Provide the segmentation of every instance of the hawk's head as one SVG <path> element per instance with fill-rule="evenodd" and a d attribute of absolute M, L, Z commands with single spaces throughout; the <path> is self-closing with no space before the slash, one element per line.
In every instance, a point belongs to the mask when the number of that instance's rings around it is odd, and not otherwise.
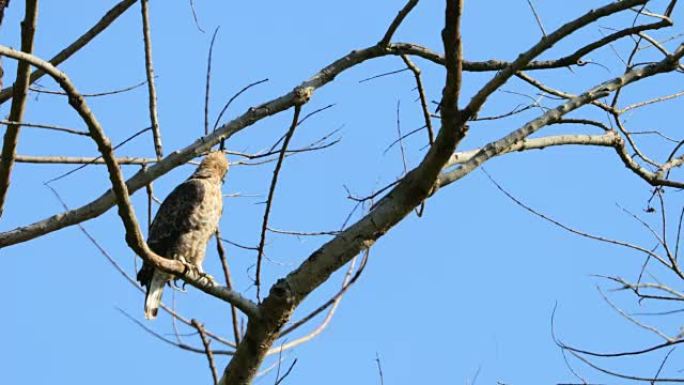
<path fill-rule="evenodd" d="M 228 161 L 222 151 L 213 151 L 208 154 L 202 161 L 197 169 L 196 174 L 202 174 L 207 175 L 216 176 L 220 179 L 223 179 L 229 167 Z"/>

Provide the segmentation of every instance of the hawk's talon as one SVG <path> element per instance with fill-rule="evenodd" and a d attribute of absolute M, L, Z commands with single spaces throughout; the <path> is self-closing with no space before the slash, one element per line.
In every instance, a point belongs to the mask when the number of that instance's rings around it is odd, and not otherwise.
<path fill-rule="evenodd" d="M 187 277 L 188 272 L 193 271 L 198 269 L 193 265 L 189 263 L 182 257 L 181 256 L 178 260 L 184 267 L 185 268 L 182 274 L 185 277 Z"/>
<path fill-rule="evenodd" d="M 217 286 L 217 283 L 213 276 L 209 274 L 202 271 L 201 267 L 188 263 L 182 256 L 178 260 L 182 263 L 185 268 L 183 275 L 184 277 L 188 277 L 196 274 L 198 276 L 197 281 L 198 283 L 213 286 Z M 183 289 L 187 283 L 188 282 L 183 282 Z"/>
<path fill-rule="evenodd" d="M 217 286 L 217 283 L 213 276 L 207 273 L 203 272 L 199 272 L 200 278 L 199 276 L 198 282 L 200 282 L 200 283 L 204 280 L 208 281 L 207 282 L 207 285 L 213 286 Z"/>
<path fill-rule="evenodd" d="M 172 289 L 182 293 L 186 293 L 188 291 L 186 290 L 185 289 L 185 281 L 183 281 L 183 283 L 182 287 L 179 287 L 178 284 L 178 280 L 181 278 L 177 278 L 172 280 L 169 282 L 169 285 Z"/>

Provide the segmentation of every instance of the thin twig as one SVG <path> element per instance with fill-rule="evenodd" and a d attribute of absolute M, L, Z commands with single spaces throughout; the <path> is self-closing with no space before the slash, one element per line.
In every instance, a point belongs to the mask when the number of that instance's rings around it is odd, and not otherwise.
<path fill-rule="evenodd" d="M 400 114 L 400 100 L 398 100 L 396 106 L 396 127 L 398 135 L 399 145 L 402 162 L 403 168 L 403 172 L 404 176 L 407 172 L 408 168 L 405 152 L 402 137 L 401 125 Z"/>
<path fill-rule="evenodd" d="M 684 206 L 683 206 L 680 212 L 677 229 L 677 234 L 676 238 L 675 251 L 674 256 L 675 260 L 678 260 L 679 250 L 682 231 L 682 227 L 684 219 Z"/>
<path fill-rule="evenodd" d="M 297 122 L 297 128 L 301 125 L 307 120 L 313 116 L 318 114 L 335 106 L 335 104 L 330 104 L 323 107 L 314 110 L 306 114 L 302 119 Z M 276 149 L 285 138 L 288 133 L 284 133 L 273 145 L 271 145 L 267 153 L 277 153 L 280 151 L 276 151 Z M 318 140 L 317 142 L 321 142 L 329 137 L 332 133 L 327 135 L 323 138 Z M 340 129 L 332 131 L 335 132 Z M 312 143 L 316 145 L 316 142 Z"/>
<path fill-rule="evenodd" d="M 214 355 L 212 350 L 210 346 L 210 341 L 207 337 L 206 333 L 202 324 L 193 318 L 192 323 L 199 333 L 202 343 L 204 347 L 210 369 L 212 374 L 214 385 L 218 385 L 219 379 L 218 372 L 215 365 L 214 360 Z"/>
<path fill-rule="evenodd" d="M 400 139 L 403 140 L 421 131 L 427 127 L 424 125 L 422 126 L 412 130 L 391 142 L 383 151 L 383 155 L 384 155 L 396 145 L 399 143 Z"/>
<path fill-rule="evenodd" d="M 127 318 L 145 331 L 153 336 L 166 343 L 184 350 L 200 354 L 206 354 L 205 349 L 201 349 L 193 346 L 171 340 L 156 332 L 141 322 L 136 319 L 131 315 L 122 309 L 117 307 L 115 308 Z M 219 350 L 215 350 L 211 353 L 218 355 L 226 355 L 230 356 L 234 355 L 234 351 Z"/>
<path fill-rule="evenodd" d="M 244 87 L 239 91 L 231 97 L 221 110 L 216 119 L 213 129 L 215 131 L 219 124 L 221 119 L 228 108 L 233 101 L 243 93 L 253 87 L 260 84 L 268 81 L 270 79 L 266 78 L 265 79 L 259 80 L 249 84 Z"/>
<path fill-rule="evenodd" d="M 89 132 L 77 130 L 71 128 L 54 125 L 39 124 L 23 122 L 12 121 L 6 120 L 0 120 L 0 124 L 9 126 L 14 125 L 32 128 L 36 128 L 48 130 L 52 130 L 62 132 L 83 136 L 90 136 Z"/>
<path fill-rule="evenodd" d="M 391 23 L 383 37 L 377 45 L 383 46 L 387 46 L 390 42 L 394 34 L 405 18 L 418 3 L 418 0 L 409 0 L 405 6 L 400 10 Z"/>
<path fill-rule="evenodd" d="M 100 156 L 97 157 L 93 158 L 92 162 L 83 164 L 82 165 L 48 180 L 44 183 L 48 184 L 64 178 L 86 167 L 91 164 L 95 163 L 98 160 L 102 160 L 103 164 L 106 164 L 106 161 Z M 113 151 L 117 149 L 139 136 L 151 129 L 151 127 L 147 127 L 135 133 L 117 145 L 113 147 Z"/>
<path fill-rule="evenodd" d="M 163 151 L 162 142 L 158 119 L 157 106 L 157 95 L 156 91 L 154 69 L 153 65 L 152 46 L 150 25 L 149 16 L 149 0 L 141 0 L 141 9 L 143 30 L 145 57 L 145 66 L 148 89 L 148 97 L 150 122 L 152 130 L 155 153 L 158 160 L 163 159 Z"/>
<path fill-rule="evenodd" d="M 654 385 L 660 375 L 660 374 L 672 352 L 676 349 L 676 347 L 672 347 L 667 353 L 663 359 L 654 377 L 653 381 L 651 381 L 651 385 Z"/>
<path fill-rule="evenodd" d="M 657 260 L 664 265 L 669 267 L 669 264 L 660 256 L 651 251 L 640 246 L 631 244 L 626 242 L 612 239 L 587 233 L 570 227 L 536 210 L 525 204 L 506 190 L 483 168 L 480 169 L 496 187 L 500 191 L 507 197 L 517 205 L 529 212 L 569 232 L 586 238 L 620 246 L 635 250 L 643 253 Z"/>
<path fill-rule="evenodd" d="M 359 80 L 358 83 L 363 83 L 380 78 L 408 71 L 410 70 L 407 68 L 401 68 L 401 69 L 389 71 L 390 72 L 386 72 Z"/>
<path fill-rule="evenodd" d="M 178 325 L 176 317 L 171 317 L 172 321 L 172 326 L 174 334 L 178 343 L 183 343 L 181 336 L 181 334 L 179 331 Z M 171 292 L 172 296 L 171 308 L 175 311 L 176 307 L 176 290 L 172 290 Z M 197 335 L 197 332 L 193 333 Z M 137 268 L 136 266 L 136 270 L 137 272 Z"/>
<path fill-rule="evenodd" d="M 378 353 L 376 351 L 376 356 L 375 361 L 377 366 L 379 378 L 380 385 L 384 385 L 384 377 L 381 364 L 381 361 Z"/>
<path fill-rule="evenodd" d="M 287 371 L 286 371 L 281 378 L 276 377 L 276 381 L 274 385 L 278 385 L 282 383 L 291 372 L 298 360 L 299 359 L 295 358 L 292 363 L 289 367 Z"/>
<path fill-rule="evenodd" d="M 131 91 L 141 87 L 147 83 L 147 80 L 145 80 L 136 84 L 122 88 L 109 91 L 98 92 L 92 93 L 83 93 L 82 96 L 88 98 L 108 96 L 114 95 Z M 66 92 L 58 90 L 48 90 L 43 88 L 39 86 L 30 86 L 29 89 L 30 91 L 44 94 L 55 95 L 67 96 Z"/>
<path fill-rule="evenodd" d="M 684 383 L 684 379 L 680 378 L 662 378 L 656 379 L 652 378 L 633 375 L 629 375 L 623 374 L 618 372 L 605 369 L 593 363 L 584 357 L 576 353 L 571 351 L 570 353 L 578 359 L 590 367 L 596 370 L 605 374 L 619 378 L 642 382 L 660 382 L 665 383 L 669 382 L 676 383 Z"/>
<path fill-rule="evenodd" d="M 200 26 L 197 14 L 195 10 L 194 4 L 194 0 L 190 0 L 189 2 L 194 22 L 197 28 L 200 32 L 205 33 L 205 32 Z"/>
<path fill-rule="evenodd" d="M 410 58 L 406 55 L 401 55 L 402 59 L 413 74 L 415 79 L 418 93 L 425 123 L 425 127 L 427 127 L 429 144 L 432 145 L 434 142 L 434 132 L 433 128 L 429 109 L 427 99 L 421 77 L 421 71 L 419 67 L 412 62 Z"/>
<path fill-rule="evenodd" d="M 308 232 L 276 229 L 268 226 L 267 230 L 274 233 L 279 234 L 291 235 L 300 237 L 301 236 L 334 236 L 340 233 L 337 231 L 322 231 Z"/>
<path fill-rule="evenodd" d="M 255 246 L 249 246 L 239 243 L 238 243 L 222 237 L 220 240 L 229 244 L 245 250 L 257 251 L 259 247 Z"/>
<path fill-rule="evenodd" d="M 676 340 L 668 336 L 656 328 L 645 324 L 631 316 L 612 302 L 608 298 L 599 287 L 596 288 L 606 303 L 617 312 L 626 319 L 630 321 L 636 325 L 648 331 L 652 332 L 662 338 L 666 341 L 670 343 L 674 342 Z"/>
<path fill-rule="evenodd" d="M 540 17 L 536 10 L 532 0 L 527 0 L 535 19 L 541 31 L 543 36 L 546 37 L 547 35 L 544 27 Z"/>
<path fill-rule="evenodd" d="M 206 79 L 205 91 L 204 106 L 204 134 L 205 136 L 209 134 L 209 103 L 210 95 L 211 73 L 212 57 L 215 40 L 219 31 L 220 27 L 219 25 L 214 31 L 212 37 L 208 54 L 207 62 Z"/>
<path fill-rule="evenodd" d="M 220 229 L 217 228 L 215 235 L 217 250 L 218 255 L 221 262 L 222 269 L 223 269 L 226 287 L 232 290 L 233 287 L 229 265 L 227 261 L 225 250 L 223 246 L 220 233 Z M 233 333 L 236 346 L 239 344 L 241 338 L 239 328 L 239 317 L 237 312 L 237 308 L 231 304 L 231 321 L 233 329 Z"/>
<path fill-rule="evenodd" d="M 503 119 L 511 116 L 516 115 L 533 108 L 540 107 L 537 103 L 533 103 L 525 106 L 519 105 L 510 111 L 501 114 L 489 116 L 479 116 L 476 118 L 471 119 L 471 121 L 490 121 Z"/>
<path fill-rule="evenodd" d="M 268 222 L 279 174 L 282 166 L 289 143 L 293 135 L 298 122 L 301 109 L 301 105 L 295 105 L 292 122 L 284 140 L 279 157 L 273 172 L 273 175 L 270 186 L 263 219 L 257 258 L 255 283 L 257 294 L 257 299 L 260 300 L 260 291 L 261 281 L 260 281 L 262 261 L 266 239 L 266 234 L 268 226 Z"/>

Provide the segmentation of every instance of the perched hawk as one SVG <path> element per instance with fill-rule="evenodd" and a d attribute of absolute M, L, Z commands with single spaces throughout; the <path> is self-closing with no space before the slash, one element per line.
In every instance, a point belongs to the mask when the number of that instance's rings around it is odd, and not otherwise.
<path fill-rule="evenodd" d="M 153 251 L 163 257 L 182 261 L 203 275 L 202 263 L 210 237 L 215 233 L 222 210 L 222 198 L 221 185 L 228 168 L 228 161 L 220 150 L 207 155 L 193 174 L 184 182 L 175 188 L 160 206 L 149 231 L 148 244 Z M 156 319 L 165 284 L 171 280 L 173 276 L 154 269 L 152 265 L 145 262 L 137 275 L 137 280 L 147 288 L 144 307 L 146 319 Z"/>

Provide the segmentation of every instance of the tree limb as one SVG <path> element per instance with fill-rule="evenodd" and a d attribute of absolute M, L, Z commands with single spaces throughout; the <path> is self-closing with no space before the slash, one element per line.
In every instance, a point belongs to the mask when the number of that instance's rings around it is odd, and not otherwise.
<path fill-rule="evenodd" d="M 20 128 L 20 125 L 14 124 L 9 124 L 5 133 L 0 160 L 0 216 L 2 216 L 4 209 L 4 205 L 10 184 L 10 176 L 14 163 Z M 14 122 L 22 122 L 24 114 L 29 85 L 29 78 L 31 69 L 29 64 L 25 62 L 20 62 L 17 67 L 16 86 L 13 90 L 14 96 L 8 120 Z M 26 0 L 25 18 L 21 24 L 22 29 L 21 40 L 21 49 L 23 52 L 32 53 L 34 44 L 34 36 L 38 11 L 38 0 Z"/>

